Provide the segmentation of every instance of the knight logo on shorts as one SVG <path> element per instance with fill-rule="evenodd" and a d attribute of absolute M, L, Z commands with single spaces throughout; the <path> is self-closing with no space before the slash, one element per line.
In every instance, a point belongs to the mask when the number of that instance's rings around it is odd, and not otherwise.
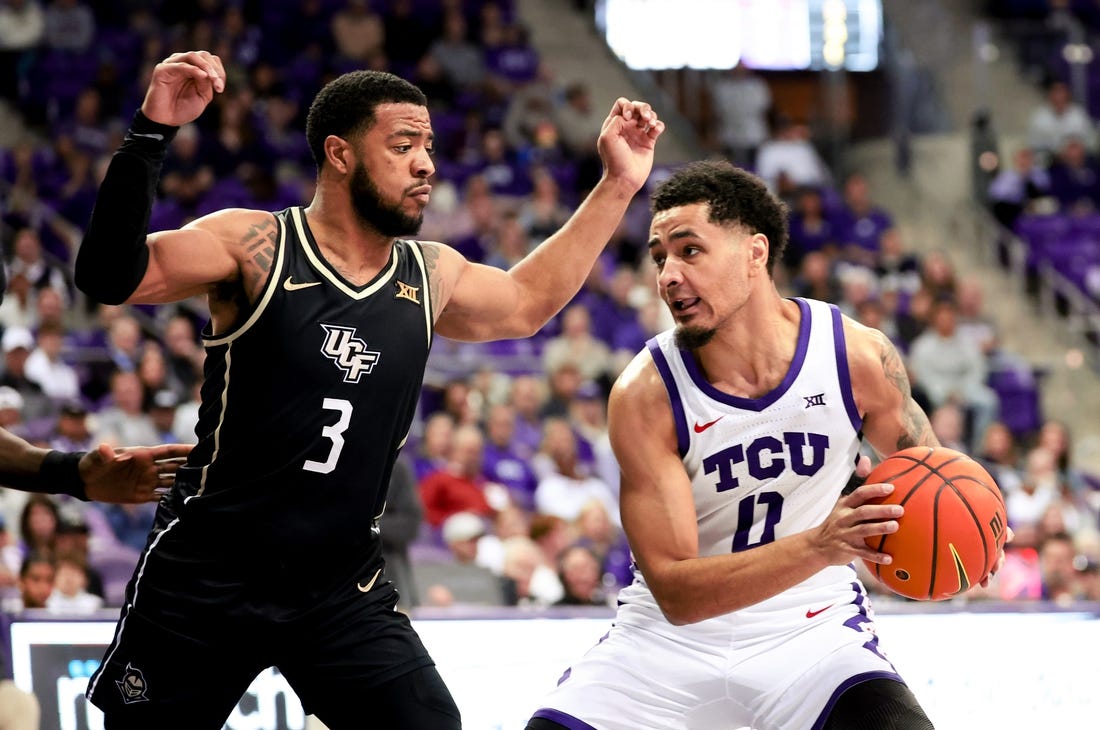
<path fill-rule="evenodd" d="M 380 352 L 367 350 L 366 342 L 357 337 L 355 328 L 332 325 L 321 323 L 326 335 L 321 352 L 335 363 L 344 373 L 344 383 L 358 383 L 362 374 L 369 374 L 379 359 Z"/>
<path fill-rule="evenodd" d="M 122 695 L 125 704 L 130 704 L 139 702 L 148 701 L 146 694 L 147 685 L 141 670 L 134 668 L 131 664 L 127 664 L 125 673 L 121 681 L 115 681 Z"/>

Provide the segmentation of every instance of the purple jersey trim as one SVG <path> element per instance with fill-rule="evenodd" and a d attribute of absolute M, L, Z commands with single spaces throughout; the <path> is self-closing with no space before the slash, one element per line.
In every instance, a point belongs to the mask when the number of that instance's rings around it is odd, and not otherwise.
<path fill-rule="evenodd" d="M 657 341 L 654 337 L 648 341 L 647 345 L 655 364 L 668 392 L 676 429 L 678 448 L 681 457 L 686 455 L 690 444 L 687 424 L 682 401 L 680 397 L 676 383 L 664 354 Z"/>
<path fill-rule="evenodd" d="M 858 433 L 862 427 L 862 418 L 857 409 L 855 404 L 850 373 L 847 360 L 846 341 L 844 336 L 842 316 L 840 310 L 836 305 L 830 304 L 833 323 L 833 330 L 840 390 L 853 429 Z"/>
<path fill-rule="evenodd" d="M 811 312 L 808 304 L 800 298 L 794 298 L 801 311 L 797 348 L 791 364 L 782 382 L 772 391 L 759 398 L 744 398 L 724 393 L 710 384 L 699 369 L 694 357 L 690 351 L 684 350 L 680 351 L 684 364 L 691 379 L 702 392 L 713 400 L 744 410 L 760 412 L 774 403 L 786 393 L 798 376 L 806 358 L 811 327 Z"/>
<path fill-rule="evenodd" d="M 572 716 L 557 710 L 547 708 L 543 708 L 536 711 L 531 719 L 539 718 L 549 720 L 565 727 L 571 730 L 597 730 L 594 727 Z"/>
<path fill-rule="evenodd" d="M 893 672 L 883 671 L 873 671 L 856 675 L 848 678 L 835 689 L 818 718 L 812 726 L 812 730 L 821 730 L 825 725 L 832 710 L 840 696 L 848 689 L 858 684 L 875 679 L 889 679 L 905 684 L 899 675 Z"/>

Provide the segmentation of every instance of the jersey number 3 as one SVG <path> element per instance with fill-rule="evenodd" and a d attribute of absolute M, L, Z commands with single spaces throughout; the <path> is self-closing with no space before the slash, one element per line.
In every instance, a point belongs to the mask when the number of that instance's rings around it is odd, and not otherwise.
<path fill-rule="evenodd" d="M 345 443 L 342 435 L 349 425 L 353 409 L 352 403 L 344 399 L 324 398 L 322 408 L 339 412 L 339 417 L 335 424 L 322 428 L 322 437 L 331 440 L 331 445 L 327 457 L 324 461 L 306 460 L 303 465 L 303 470 L 326 474 L 331 473 L 335 468 Z"/>

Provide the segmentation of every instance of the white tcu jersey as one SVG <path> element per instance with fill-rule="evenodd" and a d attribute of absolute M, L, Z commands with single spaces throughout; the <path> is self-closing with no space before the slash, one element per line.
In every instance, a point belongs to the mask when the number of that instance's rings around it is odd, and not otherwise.
<path fill-rule="evenodd" d="M 566 671 L 535 714 L 570 728 L 603 730 L 821 730 L 838 695 L 857 682 L 881 678 L 902 681 L 879 648 L 870 603 L 851 565 L 828 567 L 787 591 L 737 611 L 683 626 L 673 625 L 663 616 L 640 571 L 618 597 L 620 605 L 611 631 Z M 851 475 L 859 449 L 861 420 L 853 402 L 840 311 L 824 302 L 797 299 L 802 314 L 797 347 L 789 372 L 776 389 L 757 399 L 738 398 L 720 392 L 706 382 L 690 354 L 676 348 L 672 331 L 656 336 L 648 346 L 669 393 L 681 455 L 691 480 L 698 519 L 700 555 L 710 556 L 746 550 L 819 525 L 834 507 Z"/>
<path fill-rule="evenodd" d="M 691 481 L 698 522 L 700 556 L 710 556 L 746 550 L 819 525 L 833 509 L 853 471 L 859 450 L 861 421 L 853 400 L 840 312 L 835 306 L 812 300 L 796 299 L 802 313 L 796 352 L 785 378 L 774 390 L 758 398 L 741 398 L 721 392 L 708 383 L 690 352 L 677 348 L 672 330 L 663 332 L 647 344 L 669 394 L 680 452 Z M 748 609 L 754 614 L 835 597 L 839 588 L 850 593 L 856 576 L 851 566 L 833 566 L 788 591 Z M 640 584 L 627 589 L 628 599 Z"/>

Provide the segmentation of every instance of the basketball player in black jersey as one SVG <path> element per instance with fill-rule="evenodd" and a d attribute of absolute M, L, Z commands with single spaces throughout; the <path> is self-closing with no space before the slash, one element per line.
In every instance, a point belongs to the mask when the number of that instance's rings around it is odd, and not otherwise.
<path fill-rule="evenodd" d="M 174 54 L 156 67 L 142 107 L 108 169 L 77 262 L 77 284 L 97 301 L 162 303 L 205 294 L 212 317 L 204 332 L 207 355 L 197 445 L 159 509 L 149 543 L 129 587 L 114 640 L 87 693 L 106 714 L 106 728 L 219 728 L 255 675 L 270 665 L 279 668 L 310 712 L 332 728 L 459 728 L 459 711 L 407 618 L 393 609 L 398 599 L 382 563 L 378 527 L 391 468 L 409 433 L 433 334 L 464 340 L 524 337 L 534 333 L 574 296 L 651 168 L 654 146 L 664 127 L 647 103 L 618 99 L 605 121 L 597 146 L 606 170 L 600 182 L 564 227 L 508 272 L 471 263 L 447 245 L 404 239 L 417 233 L 431 189 L 433 137 L 425 96 L 414 86 L 390 74 L 358 70 L 324 87 L 310 107 L 306 132 L 318 169 L 316 194 L 309 206 L 275 213 L 238 209 L 215 212 L 180 229 L 149 234 L 145 231 L 161 164 L 176 127 L 196 119 L 226 83 L 221 60 L 203 51 Z"/>

